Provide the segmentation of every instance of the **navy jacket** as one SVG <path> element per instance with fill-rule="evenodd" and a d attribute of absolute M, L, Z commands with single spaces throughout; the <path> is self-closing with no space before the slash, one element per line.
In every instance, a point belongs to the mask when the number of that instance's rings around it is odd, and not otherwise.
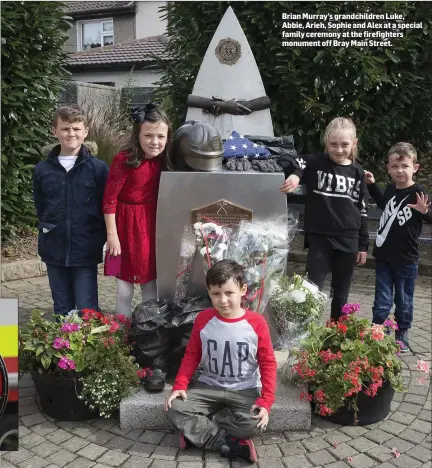
<path fill-rule="evenodd" d="M 33 191 L 34 201 L 39 221 L 39 227 L 38 252 L 44 262 L 48 264 L 71 267 L 92 265 L 102 262 L 102 250 L 106 240 L 106 231 L 102 207 L 103 196 L 109 169 L 106 163 L 91 155 L 87 147 L 82 145 L 75 165 L 68 173 L 59 162 L 60 144 L 49 153 L 48 158 L 36 165 L 33 178 Z"/>

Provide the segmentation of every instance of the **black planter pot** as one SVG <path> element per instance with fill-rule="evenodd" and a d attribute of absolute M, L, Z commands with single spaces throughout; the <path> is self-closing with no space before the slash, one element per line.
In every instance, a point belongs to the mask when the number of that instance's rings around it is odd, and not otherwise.
<path fill-rule="evenodd" d="M 90 410 L 83 400 L 78 399 L 78 395 L 81 391 L 81 384 L 78 379 L 48 375 L 46 374 L 40 374 L 36 372 L 31 372 L 32 377 L 37 391 L 42 412 L 53 418 L 64 421 L 81 421 L 91 419 L 98 417 L 98 413 Z"/>
<path fill-rule="evenodd" d="M 357 419 L 358 417 L 357 425 L 368 425 L 376 423 L 386 418 L 390 411 L 391 404 L 395 391 L 391 386 L 389 381 L 384 381 L 382 387 L 380 387 L 375 397 L 366 396 L 363 392 L 359 392 L 357 396 L 357 404 L 358 408 Z M 354 411 L 348 408 L 348 403 L 346 406 L 341 408 L 333 414 L 329 416 L 320 416 L 324 419 L 336 424 L 345 425 L 355 425 L 354 420 Z"/>

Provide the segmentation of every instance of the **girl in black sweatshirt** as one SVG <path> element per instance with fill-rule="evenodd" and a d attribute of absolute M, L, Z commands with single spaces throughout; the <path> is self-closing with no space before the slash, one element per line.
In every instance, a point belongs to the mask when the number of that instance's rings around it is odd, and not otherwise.
<path fill-rule="evenodd" d="M 306 269 L 309 279 L 322 289 L 327 273 L 332 272 L 332 295 L 331 318 L 336 320 L 340 317 L 342 308 L 347 302 L 355 264 L 365 264 L 369 241 L 367 225 L 366 185 L 363 168 L 356 162 L 357 150 L 357 142 L 355 124 L 349 119 L 339 117 L 332 120 L 326 129 L 324 137 L 326 153 L 298 156 L 297 158 L 286 156 L 278 162 L 284 169 L 287 178 L 280 188 L 280 192 L 289 193 L 296 189 L 300 181 L 307 187 L 304 228 L 305 232 L 305 245 L 308 249 Z"/>

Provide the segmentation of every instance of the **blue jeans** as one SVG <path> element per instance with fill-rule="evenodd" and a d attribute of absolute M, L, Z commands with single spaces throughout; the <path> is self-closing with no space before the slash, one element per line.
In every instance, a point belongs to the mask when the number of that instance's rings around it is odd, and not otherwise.
<path fill-rule="evenodd" d="M 413 320 L 413 301 L 415 282 L 418 272 L 418 264 L 397 267 L 385 262 L 376 261 L 375 301 L 372 309 L 373 313 L 373 323 L 382 324 L 389 316 L 393 303 L 393 295 L 394 293 L 395 313 L 395 319 L 401 332 L 405 331 L 410 328 Z"/>
<path fill-rule="evenodd" d="M 58 266 L 47 264 L 47 269 L 50 286 L 54 303 L 54 313 L 57 315 L 66 315 L 71 310 L 76 308 L 79 309 L 85 308 L 99 310 L 98 305 L 97 270 L 97 264 L 88 266 L 70 267 Z"/>

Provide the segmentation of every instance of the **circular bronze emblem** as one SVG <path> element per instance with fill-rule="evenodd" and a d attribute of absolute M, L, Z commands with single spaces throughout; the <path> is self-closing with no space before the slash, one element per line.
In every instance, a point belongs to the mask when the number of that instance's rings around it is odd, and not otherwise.
<path fill-rule="evenodd" d="M 210 144 L 213 149 L 213 150 L 218 151 L 222 149 L 220 138 L 221 137 L 216 136 L 212 138 Z"/>
<path fill-rule="evenodd" d="M 221 39 L 215 50 L 215 53 L 220 62 L 220 63 L 228 65 L 234 65 L 238 60 L 241 56 L 241 46 L 239 42 L 231 38 Z"/>

